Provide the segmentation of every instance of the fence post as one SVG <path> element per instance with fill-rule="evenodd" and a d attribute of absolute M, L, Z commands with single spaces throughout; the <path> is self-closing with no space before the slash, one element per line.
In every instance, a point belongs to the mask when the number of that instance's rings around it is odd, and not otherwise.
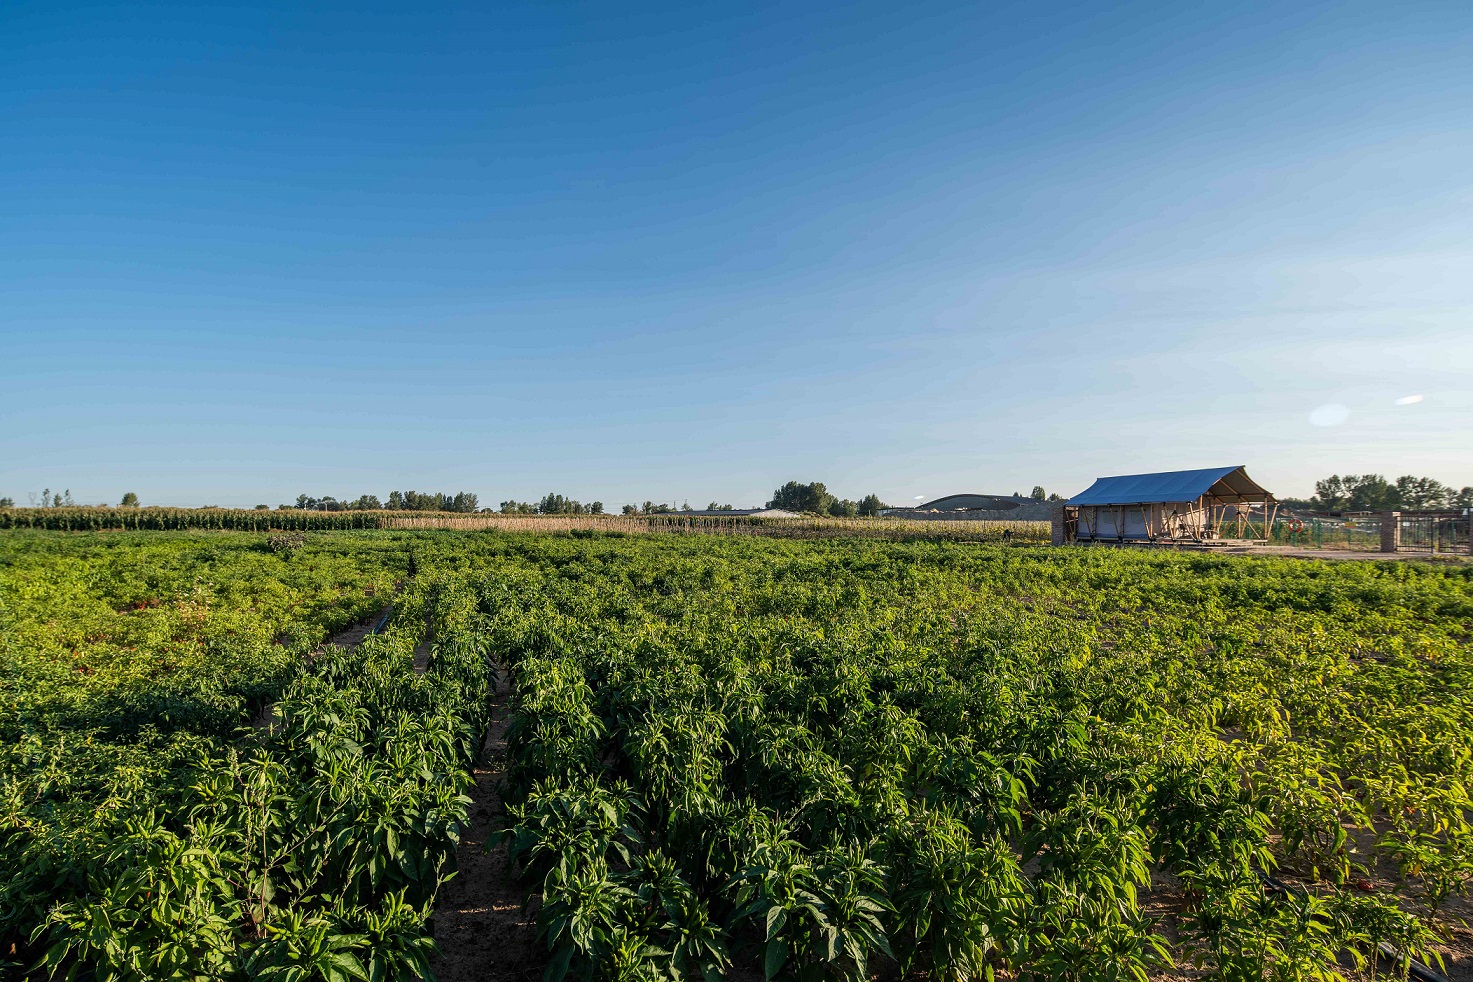
<path fill-rule="evenodd" d="M 1056 546 L 1061 546 L 1065 544 L 1065 509 L 1063 504 L 1055 504 L 1051 510 L 1051 545 Z"/>
<path fill-rule="evenodd" d="M 1397 553 L 1400 543 L 1400 525 L 1401 513 L 1396 511 L 1382 513 L 1382 518 L 1380 552 L 1385 553 Z"/>

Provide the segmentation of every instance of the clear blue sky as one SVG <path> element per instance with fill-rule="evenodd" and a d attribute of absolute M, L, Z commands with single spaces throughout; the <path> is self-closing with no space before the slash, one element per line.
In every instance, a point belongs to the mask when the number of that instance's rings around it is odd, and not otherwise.
<path fill-rule="evenodd" d="M 556 491 L 583 499 L 759 502 L 786 479 L 822 480 L 843 496 L 877 492 L 890 501 L 962 491 L 1079 490 L 1100 474 L 1240 463 L 1271 489 L 1295 495 L 1329 472 L 1425 473 L 1456 485 L 1473 484 L 1473 11 L 1467 2 L 1204 4 L 573 4 L 62 4 L 23 1 L 0 5 L 0 496 L 65 488 L 89 503 L 136 491 L 149 504 L 274 504 L 307 494 L 472 489 L 488 503 Z M 1340 426 L 1313 426 L 1310 414 L 1336 404 L 1350 411 Z"/>

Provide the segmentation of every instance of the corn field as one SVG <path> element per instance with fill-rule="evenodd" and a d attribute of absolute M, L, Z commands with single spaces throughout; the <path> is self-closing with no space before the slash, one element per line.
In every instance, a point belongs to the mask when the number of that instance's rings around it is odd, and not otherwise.
<path fill-rule="evenodd" d="M 490 514 L 462 515 L 431 515 L 390 513 L 382 527 L 400 529 L 489 530 L 524 533 L 617 533 L 637 535 L 659 533 L 737 535 L 799 539 L 859 537 L 899 541 L 926 540 L 930 541 L 1048 543 L 1050 523 L 1033 521 L 955 522 L 870 518 L 724 516 L 667 514 L 624 516 L 557 515 L 537 516 Z"/>
<path fill-rule="evenodd" d="M 205 529 L 252 531 L 281 530 L 332 530 L 375 529 L 385 527 L 385 518 L 397 513 L 370 511 L 323 512 L 299 510 L 197 509 L 154 507 L 140 508 L 53 507 L 0 509 L 0 529 L 39 529 L 57 531 L 131 530 L 150 531 Z"/>
<path fill-rule="evenodd" d="M 937 522 L 891 519 L 807 517 L 792 518 L 661 515 L 637 516 L 459 514 L 384 510 L 331 512 L 290 509 L 269 510 L 223 509 L 58 507 L 0 509 L 0 529 L 38 529 L 56 531 L 136 530 L 149 531 L 204 529 L 251 531 L 318 531 L 367 529 L 491 531 L 543 533 L 558 532 L 721 534 L 807 539 L 859 536 L 901 541 L 912 540 L 1039 543 L 1048 542 L 1048 522 L 1019 521 Z"/>

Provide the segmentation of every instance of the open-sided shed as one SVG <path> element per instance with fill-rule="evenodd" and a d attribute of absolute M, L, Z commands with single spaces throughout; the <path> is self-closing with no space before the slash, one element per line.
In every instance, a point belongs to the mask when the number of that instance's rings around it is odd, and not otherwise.
<path fill-rule="evenodd" d="M 1278 504 L 1275 498 L 1248 476 L 1242 465 L 1193 470 L 1104 477 L 1065 503 L 1062 516 L 1064 541 L 1202 541 L 1220 537 L 1226 527 L 1234 529 L 1238 538 L 1266 539 Z"/>

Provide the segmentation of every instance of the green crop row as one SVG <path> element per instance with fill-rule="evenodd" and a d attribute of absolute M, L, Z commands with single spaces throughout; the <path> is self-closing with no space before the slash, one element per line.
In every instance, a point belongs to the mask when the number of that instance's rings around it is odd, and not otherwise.
<path fill-rule="evenodd" d="M 382 606 L 390 593 L 386 544 L 402 570 L 405 544 L 401 535 L 388 541 L 311 542 L 289 557 L 275 556 L 252 538 L 204 544 L 189 537 L 120 546 L 100 540 L 98 557 L 73 540 L 9 543 L 4 615 L 14 634 L 5 660 L 7 688 L 22 695 L 5 719 L 8 739 L 0 758 L 0 976 L 110 980 L 199 979 L 398 979 L 423 974 L 433 945 L 424 926 L 440 884 L 449 873 L 466 816 L 468 769 L 482 742 L 493 672 L 462 590 L 427 567 L 397 595 L 388 629 L 351 649 L 328 648 L 302 660 L 321 633 Z M 188 690 L 150 702 L 143 698 L 150 678 L 167 690 L 176 680 L 137 667 L 162 655 L 189 660 L 180 624 L 197 625 L 199 670 L 218 660 L 217 674 L 188 676 L 204 693 L 205 711 L 182 714 L 177 706 Z M 377 596 L 346 600 L 334 589 L 292 594 L 290 570 L 318 584 L 340 561 L 377 579 Z M 138 582 L 104 585 L 90 577 L 121 557 Z M 78 611 L 80 638 L 42 613 L 47 602 Z M 435 638 L 427 671 L 415 672 L 412 652 L 429 627 Z M 119 594 L 141 589 L 160 602 L 113 605 Z M 130 625 L 129 618 L 159 621 L 161 633 Z M 179 576 L 196 581 L 181 601 Z M 73 675 L 93 686 L 69 692 Z M 95 672 L 76 673 L 68 655 Z"/>
<path fill-rule="evenodd" d="M 513 681 L 503 842 L 537 909 L 551 979 L 677 979 L 759 973 L 773 979 L 859 979 L 885 971 L 942 978 L 1137 979 L 1190 960 L 1213 979 L 1329 980 L 1380 942 L 1432 959 L 1473 875 L 1473 569 L 861 539 L 342 532 L 271 548 L 264 535 L 56 535 L 18 531 L 0 538 L 0 960 L 14 979 L 389 979 L 427 974 L 426 919 L 453 861 L 497 662 Z M 388 630 L 351 650 L 317 650 L 327 633 L 362 619 L 395 596 Z M 428 671 L 415 672 L 411 652 L 429 626 L 434 642 Z M 1288 893 L 1265 893 L 1263 875 L 1289 881 Z"/>
<path fill-rule="evenodd" d="M 1142 979 L 1176 961 L 1196 961 L 1213 979 L 1337 979 L 1340 956 L 1361 957 L 1381 943 L 1431 959 L 1449 908 L 1473 874 L 1468 788 L 1473 785 L 1473 579 L 1466 570 L 1169 556 L 1117 551 L 982 549 L 929 544 L 618 541 L 576 543 L 527 540 L 485 564 L 479 588 L 493 653 L 510 664 L 514 686 L 504 842 L 533 895 L 550 958 L 548 978 L 710 978 L 737 969 L 785 979 L 865 979 L 884 963 L 939 978 Z M 1267 895 L 1264 875 L 1288 877 L 1297 889 Z"/>

